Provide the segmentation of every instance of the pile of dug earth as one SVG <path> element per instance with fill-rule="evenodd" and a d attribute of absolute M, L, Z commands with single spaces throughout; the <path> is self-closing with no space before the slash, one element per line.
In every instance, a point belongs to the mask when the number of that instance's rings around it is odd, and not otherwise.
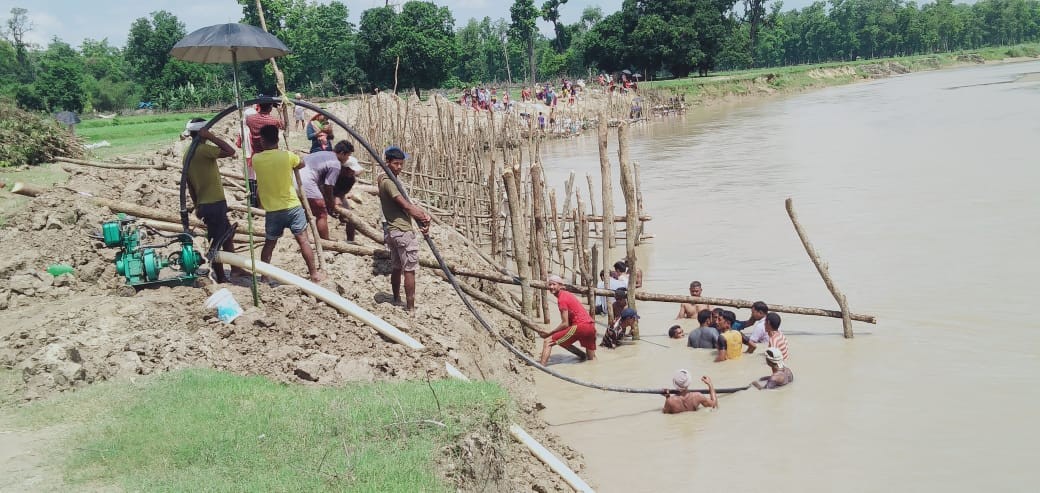
<path fill-rule="evenodd" d="M 178 211 L 179 162 L 171 148 L 152 154 L 125 158 L 124 162 L 153 163 L 154 169 L 106 169 L 67 164 L 68 182 L 36 196 L 0 230 L 0 318 L 0 364 L 23 375 L 22 398 L 30 400 L 106 380 L 131 379 L 186 367 L 206 367 L 247 375 L 260 375 L 291 384 L 336 386 L 349 382 L 446 378 L 445 363 L 450 363 L 470 377 L 496 381 L 509 390 L 517 403 L 517 422 L 579 472 L 582 459 L 551 434 L 538 416 L 531 371 L 486 334 L 449 285 L 434 270 L 422 268 L 417 277 L 417 311 L 414 317 L 390 302 L 389 259 L 324 252 L 328 280 L 322 284 L 420 341 L 426 348 L 419 352 L 394 343 L 360 322 L 322 303 L 293 285 L 260 284 L 261 307 L 253 307 L 248 281 L 219 286 L 204 278 L 197 287 L 162 287 L 134 292 L 114 270 L 114 251 L 90 236 L 116 214 L 77 191 L 174 214 Z M 490 470 L 471 471 L 472 477 L 493 478 L 495 491 L 565 491 L 570 489 L 525 449 L 498 431 L 489 430 L 486 437 L 467 437 L 462 445 L 478 456 L 497 457 Z M 481 258 L 461 245 L 456 233 L 436 224 L 431 233 L 450 265 L 487 266 Z M 226 286 L 246 311 L 229 325 L 217 320 L 215 310 L 204 308 L 207 297 Z M 535 343 L 522 333 L 519 324 L 477 303 L 500 334 L 530 352 Z M 294 241 L 286 237 L 280 242 L 271 264 L 304 277 L 306 270 Z M 361 191 L 353 204 L 354 212 L 375 229 L 379 221 L 378 198 Z M 69 264 L 75 272 L 54 277 L 46 271 L 53 264 Z M 502 301 L 510 297 L 494 285 L 472 284 Z M 244 194 L 227 186 L 229 203 L 241 203 Z M 195 248 L 205 252 L 204 233 L 199 229 Z M 234 212 L 232 220 L 245 230 L 245 215 Z M 238 161 L 226 160 L 221 169 L 233 172 Z M 372 247 L 381 246 L 359 234 L 359 243 Z M 479 449 L 493 446 L 498 450 L 493 455 Z M 263 232 L 261 217 L 254 229 Z M 343 238 L 342 227 L 333 233 Z"/>

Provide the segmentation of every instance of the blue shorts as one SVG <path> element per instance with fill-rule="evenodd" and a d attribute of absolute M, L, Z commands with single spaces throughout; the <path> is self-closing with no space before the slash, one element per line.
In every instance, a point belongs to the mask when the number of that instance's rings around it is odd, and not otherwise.
<path fill-rule="evenodd" d="M 288 227 L 293 235 L 299 235 L 305 232 L 308 225 L 305 213 L 301 205 L 292 208 L 276 211 L 267 211 L 265 219 L 265 238 L 268 240 L 276 240 L 280 238 L 285 228 Z"/>

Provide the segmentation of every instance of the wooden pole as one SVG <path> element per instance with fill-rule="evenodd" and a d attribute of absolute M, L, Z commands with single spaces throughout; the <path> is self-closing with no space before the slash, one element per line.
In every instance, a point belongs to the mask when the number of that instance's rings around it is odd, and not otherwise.
<path fill-rule="evenodd" d="M 532 301 L 530 284 L 531 280 L 531 269 L 523 235 L 522 221 L 523 211 L 520 206 L 520 199 L 518 194 L 516 181 L 512 170 L 506 169 L 502 175 L 505 186 L 510 215 L 511 227 L 513 235 L 513 251 L 520 279 L 522 306 L 521 313 L 529 318 L 532 311 Z"/>
<path fill-rule="evenodd" d="M 800 223 L 793 208 L 793 202 L 791 198 L 787 198 L 785 202 L 786 209 L 794 227 L 806 251 L 822 278 L 826 286 L 838 304 L 842 314 L 843 330 L 843 334 L 845 338 L 850 339 L 854 336 L 848 307 L 846 298 L 839 290 L 833 281 L 829 273 L 828 265 L 822 261 L 812 245 Z"/>
<path fill-rule="evenodd" d="M 531 166 L 530 173 L 532 188 L 532 214 L 534 221 L 534 242 L 540 279 L 546 279 L 549 274 L 549 269 L 545 254 L 547 239 L 545 228 L 544 206 L 545 202 L 545 186 L 542 168 L 538 162 Z M 542 291 L 540 298 L 544 323 L 550 323 L 547 300 Z"/>
<path fill-rule="evenodd" d="M 628 307 L 636 309 L 635 303 L 637 291 L 635 274 L 637 263 L 636 250 L 635 250 L 638 234 L 637 226 L 638 208 L 634 183 L 634 175 L 628 153 L 628 125 L 626 121 L 622 121 L 618 128 L 619 151 L 619 159 L 621 178 L 620 182 L 622 187 L 626 204 L 626 256 L 629 267 L 628 300 Z M 631 330 L 634 341 L 639 339 L 638 320 Z"/>
<path fill-rule="evenodd" d="M 640 178 L 640 167 L 638 162 L 633 162 L 634 171 L 635 185 L 637 204 L 638 213 L 641 217 L 644 211 L 643 194 L 642 194 Z M 640 220 L 639 227 L 636 237 L 636 245 L 642 244 L 645 222 Z"/>
<path fill-rule="evenodd" d="M 105 162 L 83 160 L 63 157 L 55 157 L 52 161 L 85 166 L 110 169 L 137 170 L 160 169 L 165 169 L 165 166 L 128 164 L 109 163 Z"/>
<path fill-rule="evenodd" d="M 607 153 L 608 143 L 608 129 L 606 119 L 601 112 L 599 118 L 598 131 L 599 153 L 601 173 L 601 193 L 603 218 L 609 218 L 614 216 L 612 178 L 612 170 Z M 609 249 L 616 247 L 615 232 L 615 225 L 607 219 L 604 223 L 603 231 L 605 240 L 603 250 L 605 268 L 608 264 Z"/>
<path fill-rule="evenodd" d="M 298 169 L 293 170 L 297 185 L 296 192 L 303 206 L 311 231 L 315 248 L 315 253 L 318 258 L 318 268 L 324 271 L 324 259 L 322 245 L 315 218 L 302 187 L 302 180 Z"/>
<path fill-rule="evenodd" d="M 567 269 L 566 259 L 564 254 L 563 243 L 563 234 L 561 228 L 560 218 L 557 213 L 557 205 L 556 192 L 553 188 L 549 196 L 554 231 L 555 235 L 557 253 L 561 267 L 560 275 L 563 277 Z"/>

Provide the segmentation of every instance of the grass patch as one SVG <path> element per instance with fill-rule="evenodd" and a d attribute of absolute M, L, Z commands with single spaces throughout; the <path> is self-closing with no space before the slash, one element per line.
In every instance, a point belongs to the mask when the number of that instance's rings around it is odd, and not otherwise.
<path fill-rule="evenodd" d="M 511 406 L 507 393 L 495 384 L 458 382 L 453 380 L 355 385 L 339 388 L 319 388 L 280 384 L 260 377 L 244 377 L 208 370 L 185 370 L 163 375 L 139 387 L 106 383 L 25 408 L 23 418 L 37 423 L 84 420 L 84 425 L 68 457 L 66 479 L 70 485 L 113 484 L 132 491 L 451 491 L 453 486 L 442 481 L 435 466 L 441 460 L 463 461 L 442 451 L 453 450 L 461 434 L 505 427 Z"/>
<path fill-rule="evenodd" d="M 185 122 L 196 116 L 207 119 L 212 118 L 216 113 L 178 113 L 174 114 L 121 116 L 110 119 L 96 119 L 85 121 L 76 126 L 76 133 L 85 139 L 87 144 L 97 143 L 108 140 L 112 147 L 104 147 L 89 151 L 96 157 L 101 159 L 117 155 L 135 153 L 151 149 L 163 145 L 167 145 L 177 140 L 179 135 L 184 129 Z"/>

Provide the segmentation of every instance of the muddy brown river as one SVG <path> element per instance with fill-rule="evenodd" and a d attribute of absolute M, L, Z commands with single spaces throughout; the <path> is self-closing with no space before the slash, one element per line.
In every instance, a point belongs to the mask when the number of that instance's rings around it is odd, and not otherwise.
<path fill-rule="evenodd" d="M 729 491 L 1035 491 L 1040 409 L 1040 325 L 1031 308 L 1038 306 L 1040 271 L 1040 61 L 922 73 L 732 106 L 693 111 L 682 117 L 633 127 L 632 156 L 639 162 L 652 241 L 640 249 L 645 291 L 684 294 L 691 279 L 704 283 L 704 295 L 827 308 L 837 307 L 804 251 L 787 217 L 783 199 L 792 196 L 800 219 L 854 312 L 878 315 L 878 325 L 855 323 L 856 339 L 841 338 L 841 320 L 785 315 L 781 326 L 788 336 L 795 383 L 779 391 L 748 391 L 722 397 L 717 411 L 661 415 L 662 397 L 611 393 L 578 387 L 539 373 L 537 383 L 546 422 L 587 460 L 581 475 L 603 492 L 647 492 L 723 488 Z M 720 387 L 741 386 L 769 372 L 760 353 L 717 364 L 707 350 L 691 350 L 663 335 L 679 308 L 675 305 L 645 302 L 639 305 L 644 341 L 599 351 L 600 361 L 581 365 L 562 350 L 550 361 L 558 371 L 587 380 L 636 387 L 666 387 L 675 369 L 686 368 L 696 377 L 709 374 Z M 561 193 L 567 172 L 591 173 L 598 188 L 598 161 L 594 134 L 554 145 L 542 153 L 550 181 Z"/>

